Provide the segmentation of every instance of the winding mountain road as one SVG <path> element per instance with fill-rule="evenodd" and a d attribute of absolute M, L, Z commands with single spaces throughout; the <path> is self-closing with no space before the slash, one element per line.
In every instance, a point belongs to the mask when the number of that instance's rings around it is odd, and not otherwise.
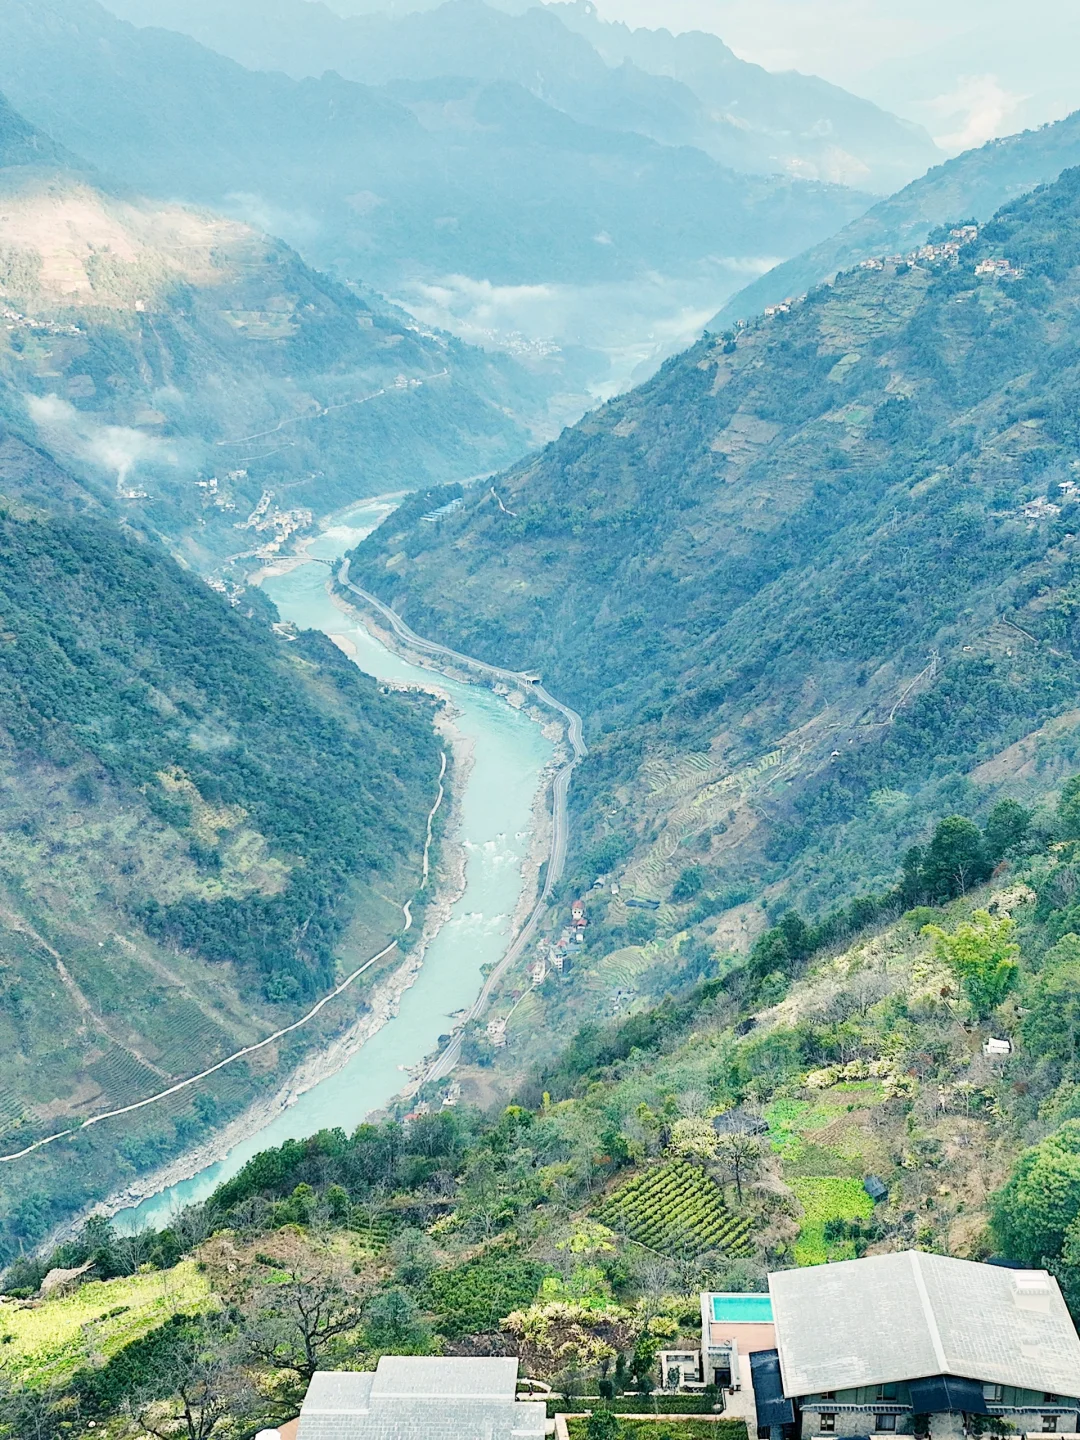
<path fill-rule="evenodd" d="M 460 1059 L 463 1025 L 483 1014 L 499 981 L 531 943 L 565 867 L 569 834 L 567 799 L 574 769 L 588 754 L 581 715 L 555 698 L 540 684 L 529 679 L 528 672 L 517 672 L 484 662 L 417 635 L 390 606 L 349 580 L 349 560 L 344 561 L 338 573 L 338 582 L 377 612 L 389 625 L 396 636 L 418 654 L 445 660 L 485 676 L 523 689 L 545 707 L 559 714 L 565 720 L 572 757 L 556 772 L 552 786 L 552 837 L 543 890 L 528 920 L 505 955 L 486 978 L 483 987 L 448 1044 L 426 1072 L 425 1081 L 443 1079 Z"/>

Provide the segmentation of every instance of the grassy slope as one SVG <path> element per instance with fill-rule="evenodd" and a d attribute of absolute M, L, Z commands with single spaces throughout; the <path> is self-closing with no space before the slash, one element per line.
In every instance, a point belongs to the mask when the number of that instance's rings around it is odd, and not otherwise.
<path fill-rule="evenodd" d="M 206 1307 L 211 1299 L 210 1282 L 194 1261 L 186 1261 L 167 1271 L 101 1281 L 89 1280 L 71 1294 L 54 1299 L 44 1306 L 19 1308 L 0 1319 L 0 1342 L 5 1345 L 6 1369 L 23 1384 L 36 1387 L 58 1384 L 69 1378 L 94 1355 L 94 1364 L 106 1363 L 127 1346 L 169 1320 L 173 1314 L 193 1314 Z"/>
<path fill-rule="evenodd" d="M 8 1151 L 78 1120 L 155 1092 L 277 1028 L 401 928 L 401 903 L 414 889 L 440 760 L 426 702 L 384 695 L 320 635 L 285 644 L 270 633 L 267 614 L 232 608 L 153 544 L 122 533 L 63 471 L 7 434 L 0 448 L 0 488 L 22 497 L 0 502 L 0 955 L 0 1147 Z M 129 1121 L 114 1123 L 0 1170 L 5 1247 L 36 1240 L 59 1215 L 191 1143 L 276 1080 L 309 1043 L 356 1014 L 355 996 L 313 1030 Z"/>
<path fill-rule="evenodd" d="M 902 850 L 942 811 L 979 808 L 1004 785 L 1034 792 L 1072 753 L 1080 670 L 1071 610 L 1077 509 L 1058 484 L 1072 479 L 1080 452 L 1074 422 L 1080 172 L 1002 213 L 956 266 L 856 271 L 730 344 L 706 338 L 638 391 L 615 400 L 496 483 L 505 511 L 484 485 L 436 527 L 417 523 L 418 502 L 390 518 L 358 551 L 352 573 L 400 608 L 416 629 L 505 664 L 541 669 L 553 691 L 584 713 L 592 754 L 575 778 L 580 883 L 630 858 L 622 887 L 665 901 L 684 868 L 701 865 L 707 895 L 730 898 L 721 942 L 742 949 L 756 922 L 735 901 L 797 899 L 813 911 L 845 893 L 891 882 Z M 991 281 L 973 274 L 983 255 L 1011 256 L 1026 269 L 1023 280 Z M 681 903 L 660 914 L 662 933 L 677 935 L 692 907 Z M 594 899 L 617 930 L 630 920 L 623 904 Z M 1052 492 L 1055 509 L 1024 507 Z"/>

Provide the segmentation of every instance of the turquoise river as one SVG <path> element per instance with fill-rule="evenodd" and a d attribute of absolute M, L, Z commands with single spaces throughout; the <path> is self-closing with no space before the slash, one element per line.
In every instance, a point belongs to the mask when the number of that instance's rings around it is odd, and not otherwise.
<path fill-rule="evenodd" d="M 356 664 L 380 680 L 435 686 L 454 702 L 456 726 L 472 744 L 474 758 L 460 802 L 461 827 L 456 838 L 466 849 L 465 890 L 428 950 L 416 981 L 402 996 L 399 1011 L 334 1074 L 303 1094 L 294 1104 L 212 1166 L 117 1215 L 116 1225 L 124 1231 L 163 1224 L 180 1206 L 199 1201 L 261 1150 L 335 1126 L 351 1129 L 394 1097 L 408 1080 L 405 1072 L 436 1048 L 438 1037 L 451 1029 L 451 1017 L 474 1001 L 482 983 L 483 968 L 497 963 L 509 945 L 512 919 L 523 889 L 522 868 L 529 848 L 532 805 L 552 748 L 539 726 L 483 686 L 458 683 L 402 660 L 370 635 L 361 623 L 334 605 L 327 593 L 328 568 L 318 561 L 338 559 L 374 527 L 390 507 L 369 501 L 333 523 L 306 550 L 309 562 L 261 582 L 283 619 L 303 628 L 316 628 L 351 642 Z"/>

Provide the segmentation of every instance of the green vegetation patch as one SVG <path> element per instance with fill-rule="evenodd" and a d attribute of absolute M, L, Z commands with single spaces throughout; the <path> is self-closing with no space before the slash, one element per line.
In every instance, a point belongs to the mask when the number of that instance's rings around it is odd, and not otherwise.
<path fill-rule="evenodd" d="M 795 1249 L 796 1263 L 801 1266 L 825 1263 L 829 1260 L 855 1258 L 855 1249 L 852 1241 L 826 1242 L 825 1227 L 829 1221 L 865 1219 L 873 1215 L 873 1205 L 860 1180 L 854 1178 L 830 1176 L 797 1177 L 792 1182 L 792 1187 L 805 1212 Z"/>
<path fill-rule="evenodd" d="M 596 1213 L 599 1220 L 633 1240 L 664 1253 L 700 1254 L 708 1250 L 719 1250 L 735 1256 L 750 1255 L 749 1222 L 732 1215 L 727 1209 L 722 1190 L 704 1171 L 685 1161 L 676 1161 L 640 1173 L 614 1192 Z"/>
<path fill-rule="evenodd" d="M 774 1101 L 765 1112 L 770 1129 L 769 1134 L 772 1149 L 788 1158 L 796 1158 L 804 1148 L 803 1136 L 808 1132 L 823 1129 L 846 1112 L 847 1105 L 828 1101 L 811 1101 L 785 1097 Z"/>
<path fill-rule="evenodd" d="M 436 1315 L 436 1329 L 451 1339 L 498 1329 L 501 1320 L 514 1310 L 527 1306 L 534 1300 L 546 1272 L 543 1266 L 517 1252 L 499 1249 L 477 1257 L 459 1266 L 434 1272 L 429 1279 L 421 1299 L 424 1306 Z"/>
<path fill-rule="evenodd" d="M 40 1387 L 68 1379 L 92 1362 L 98 1366 L 180 1313 L 192 1314 L 209 1307 L 212 1299 L 208 1280 L 192 1260 L 168 1270 L 107 1281 L 85 1283 L 73 1294 L 32 1306 L 0 1311 L 0 1338 L 6 1370 L 27 1386 Z"/>
<path fill-rule="evenodd" d="M 743 1421 L 730 1419 L 690 1419 L 680 1420 L 663 1417 L 630 1419 L 620 1416 L 617 1421 L 617 1428 L 611 1433 L 622 1440 L 673 1440 L 747 1440 L 747 1427 Z M 588 1418 L 581 1416 L 570 1416 L 566 1421 L 571 1440 L 588 1440 Z M 641 1403 L 646 1403 L 643 1396 Z"/>

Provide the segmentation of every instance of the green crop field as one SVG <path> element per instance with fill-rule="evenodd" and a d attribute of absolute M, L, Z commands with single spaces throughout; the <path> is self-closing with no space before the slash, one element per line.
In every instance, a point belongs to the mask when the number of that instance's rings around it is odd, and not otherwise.
<path fill-rule="evenodd" d="M 732 1215 L 726 1207 L 722 1189 L 700 1169 L 685 1161 L 674 1161 L 638 1174 L 613 1193 L 596 1212 L 599 1220 L 633 1240 L 665 1253 L 699 1254 L 709 1250 L 719 1250 L 735 1256 L 750 1254 L 749 1223 Z"/>
<path fill-rule="evenodd" d="M 82 1285 L 74 1294 L 36 1304 L 0 1308 L 0 1343 L 7 1372 L 29 1387 L 64 1381 L 89 1363 L 100 1364 L 178 1313 L 193 1313 L 207 1307 L 212 1299 L 208 1281 L 191 1260 L 170 1270 Z"/>
<path fill-rule="evenodd" d="M 855 1258 L 851 1241 L 841 1241 L 830 1250 L 825 1238 L 825 1224 L 832 1219 L 851 1220 L 868 1218 L 873 1212 L 873 1204 L 859 1179 L 827 1176 L 823 1177 L 794 1177 L 790 1184 L 805 1211 L 795 1249 L 796 1263 L 801 1266 L 825 1263 L 829 1259 Z"/>

